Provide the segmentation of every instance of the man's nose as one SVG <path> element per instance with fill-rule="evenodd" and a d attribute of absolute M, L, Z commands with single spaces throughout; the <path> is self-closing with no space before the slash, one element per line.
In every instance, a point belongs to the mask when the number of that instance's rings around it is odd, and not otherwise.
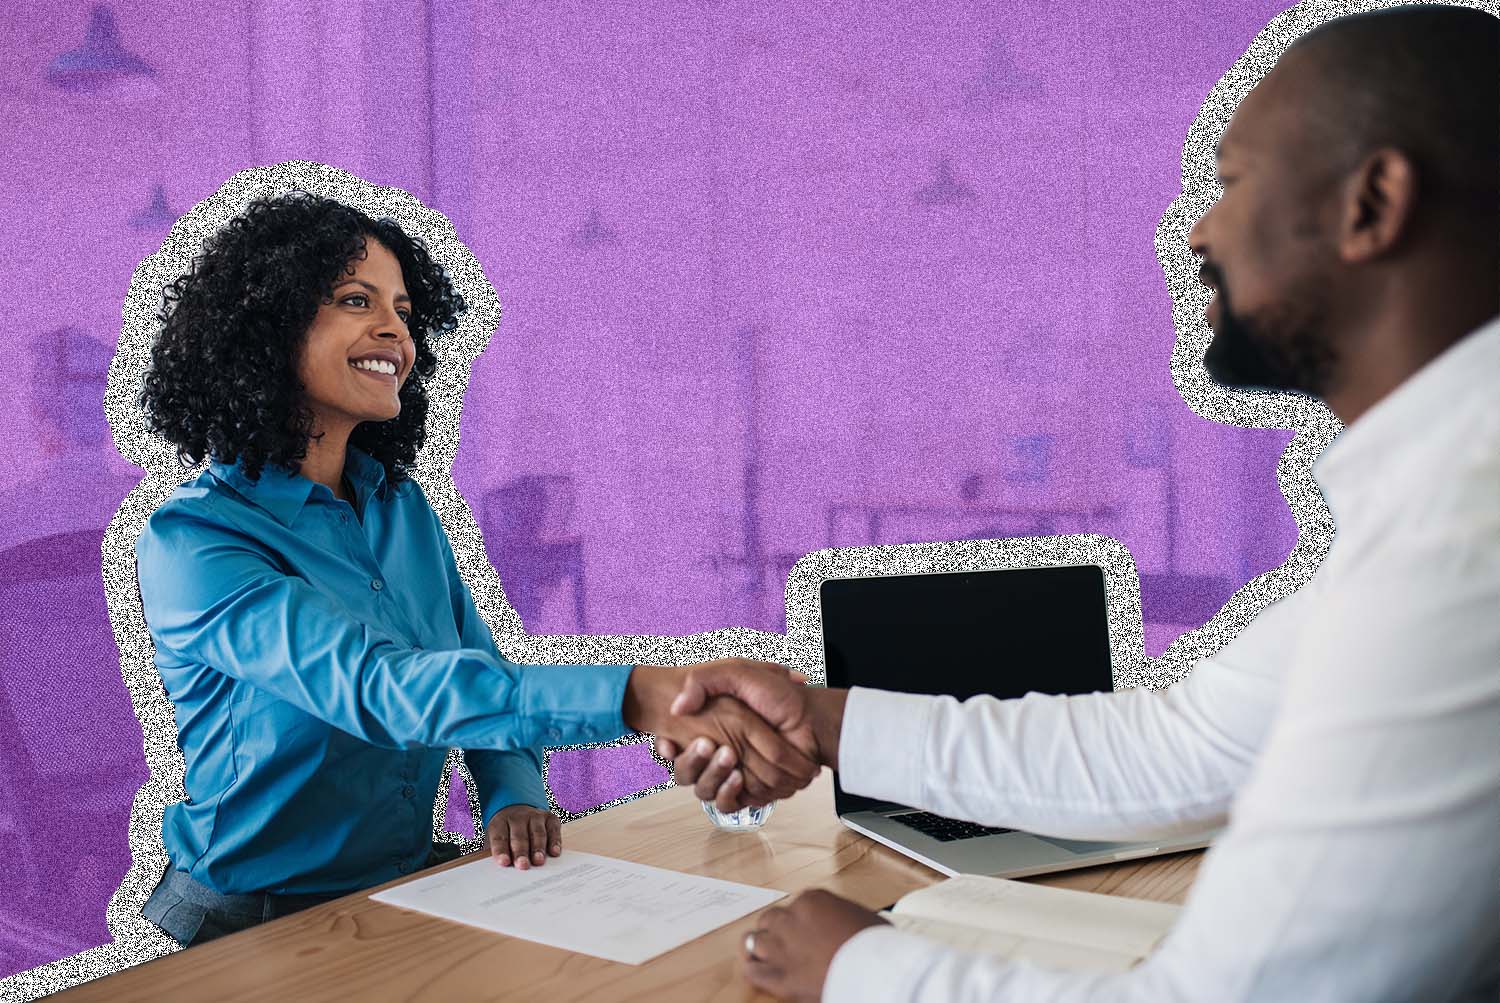
<path fill-rule="evenodd" d="M 1207 236 L 1209 231 L 1208 222 L 1214 212 L 1217 202 L 1208 208 L 1203 215 L 1190 229 L 1187 240 L 1190 250 L 1200 258 L 1206 257 L 1208 242 Z"/>

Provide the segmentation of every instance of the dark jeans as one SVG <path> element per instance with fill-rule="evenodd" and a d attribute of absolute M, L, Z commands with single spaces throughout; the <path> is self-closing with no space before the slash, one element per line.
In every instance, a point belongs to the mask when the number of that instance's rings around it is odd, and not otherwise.
<path fill-rule="evenodd" d="M 194 946 L 343 896 L 351 892 L 301 895 L 275 895 L 267 893 L 230 895 L 217 892 L 175 869 L 169 862 L 163 875 L 142 909 L 143 916 L 184 947 Z M 434 843 L 423 869 L 458 858 L 460 852 L 457 846 L 446 843 Z"/>

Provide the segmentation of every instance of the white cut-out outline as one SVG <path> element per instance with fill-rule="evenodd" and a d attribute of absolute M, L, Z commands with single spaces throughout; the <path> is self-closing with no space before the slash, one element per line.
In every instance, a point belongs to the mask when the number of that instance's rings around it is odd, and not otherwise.
<path fill-rule="evenodd" d="M 428 244 L 471 306 L 458 332 L 434 346 L 442 362 L 429 389 L 432 400 L 428 441 L 414 473 L 452 539 L 458 566 L 500 647 L 517 660 L 539 664 L 637 663 L 678 664 L 718 657 L 743 656 L 783 662 L 821 682 L 817 589 L 824 578 L 928 570 L 977 570 L 989 567 L 1074 563 L 1079 553 L 1106 568 L 1116 685 L 1167 686 L 1228 640 L 1268 603 L 1300 587 L 1314 572 L 1333 537 L 1330 516 L 1312 477 L 1312 463 L 1340 428 L 1332 413 L 1307 397 L 1226 392 L 1209 382 L 1200 362 L 1209 334 L 1201 313 L 1208 294 L 1196 280 L 1197 262 L 1186 248 L 1186 231 L 1216 197 L 1212 150 L 1235 107 L 1297 37 L 1334 17 L 1402 5 L 1394 0 L 1307 0 L 1274 17 L 1211 90 L 1189 131 L 1182 156 L 1182 193 L 1165 212 L 1156 233 L 1156 251 L 1173 299 L 1176 337 L 1171 366 L 1174 383 L 1189 406 L 1204 417 L 1230 425 L 1297 430 L 1278 466 L 1278 478 L 1299 526 L 1298 542 L 1286 563 L 1244 585 L 1206 625 L 1181 636 L 1156 660 L 1144 656 L 1138 577 L 1128 551 L 1112 538 L 1088 536 L 824 549 L 801 558 L 788 574 L 786 635 L 736 628 L 689 636 L 533 637 L 525 634 L 479 541 L 478 525 L 451 481 L 459 414 L 470 365 L 499 321 L 494 289 L 446 219 L 401 189 L 380 189 L 333 167 L 302 161 L 241 172 L 175 223 L 161 248 L 137 267 L 123 310 L 122 330 L 105 397 L 105 410 L 121 454 L 149 472 L 112 518 L 102 546 L 102 574 L 124 679 L 142 728 L 150 779 L 135 797 L 129 829 L 133 863 L 106 910 L 114 941 L 0 980 L 0 997 L 35 999 L 181 949 L 139 913 L 166 860 L 159 827 L 169 798 L 181 799 L 183 766 L 172 712 L 152 660 L 135 577 L 134 545 L 148 515 L 184 480 L 168 445 L 149 435 L 136 402 L 162 287 L 177 275 L 205 237 L 254 197 L 302 187 L 366 208 L 365 196 L 379 193 L 374 212 L 393 217 Z M 454 361 L 445 351 L 476 336 L 464 333 L 482 318 L 488 321 L 474 352 Z M 603 810 L 670 786 L 670 782 L 576 814 L 559 811 L 566 819 Z M 1500 15 L 1494 0 L 1450 0 L 1451 4 Z M 456 267 L 442 241 L 445 236 L 462 249 Z M 277 182 L 277 172 L 301 172 L 285 184 Z M 446 779 L 434 814 L 440 827 Z M 441 462 L 444 477 L 432 478 L 433 462 Z M 474 275 L 488 292 L 470 289 Z M 631 736 L 610 746 L 645 741 Z"/>

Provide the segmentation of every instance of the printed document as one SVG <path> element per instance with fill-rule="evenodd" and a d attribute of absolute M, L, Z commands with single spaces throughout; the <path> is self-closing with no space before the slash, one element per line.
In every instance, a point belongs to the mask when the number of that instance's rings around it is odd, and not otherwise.
<path fill-rule="evenodd" d="M 527 871 L 499 866 L 489 857 L 420 878 L 369 896 L 373 900 L 546 945 L 636 966 L 781 899 L 785 892 L 664 869 L 578 851 L 569 851 Z"/>

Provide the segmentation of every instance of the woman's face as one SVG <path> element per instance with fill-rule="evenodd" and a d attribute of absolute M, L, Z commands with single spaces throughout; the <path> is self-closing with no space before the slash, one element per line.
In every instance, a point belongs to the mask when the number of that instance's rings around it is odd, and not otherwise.
<path fill-rule="evenodd" d="M 356 258 L 332 286 L 332 300 L 321 304 L 303 342 L 296 373 L 304 388 L 304 402 L 314 414 L 314 433 L 328 432 L 343 426 L 349 431 L 362 422 L 390 420 L 400 414 L 399 390 L 414 364 L 414 348 L 408 328 L 412 308 L 398 259 L 382 244 L 367 236 L 365 257 Z"/>

